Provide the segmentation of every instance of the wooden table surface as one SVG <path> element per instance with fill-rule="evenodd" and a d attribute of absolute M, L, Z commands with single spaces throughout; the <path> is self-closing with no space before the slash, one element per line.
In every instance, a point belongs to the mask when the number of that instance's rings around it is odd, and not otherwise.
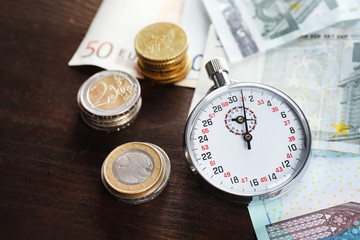
<path fill-rule="evenodd" d="M 18 1 L 0 1 L 0 70 L 1 76 L 0 101 L 0 239 L 256 239 L 249 215 L 246 207 L 219 198 L 204 189 L 192 174 L 186 162 L 183 151 L 183 134 L 187 115 L 194 90 L 187 88 L 154 85 L 144 80 L 140 80 L 142 92 L 143 103 L 140 115 L 134 123 L 122 132 L 109 134 L 96 131 L 86 126 L 80 117 L 76 99 L 77 92 L 81 84 L 89 77 L 102 69 L 94 67 L 69 67 L 67 64 L 83 38 L 101 2 L 100 0 L 76 1 L 16 0 Z M 105 189 L 100 178 L 100 170 L 105 157 L 117 146 L 130 141 L 141 141 L 154 143 L 164 149 L 170 158 L 172 167 L 169 183 L 161 195 L 152 201 L 141 205 L 126 205 L 120 202 Z"/>

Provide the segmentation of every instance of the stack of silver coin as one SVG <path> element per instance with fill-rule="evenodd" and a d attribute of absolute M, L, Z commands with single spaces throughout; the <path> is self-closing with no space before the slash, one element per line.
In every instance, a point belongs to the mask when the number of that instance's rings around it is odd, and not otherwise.
<path fill-rule="evenodd" d="M 102 165 L 101 174 L 102 181 L 107 190 L 123 202 L 134 204 L 138 204 L 147 202 L 158 196 L 166 186 L 169 178 L 171 167 L 169 158 L 163 149 L 153 144 L 142 142 L 130 142 L 119 146 L 112 151 L 107 157 Z"/>
<path fill-rule="evenodd" d="M 131 75 L 127 73 L 119 71 L 102 71 L 92 76 L 82 84 L 78 92 L 77 99 L 81 116 L 86 124 L 95 129 L 108 132 L 112 132 L 119 131 L 130 125 L 136 118 L 140 110 L 142 102 L 140 91 L 140 85 L 137 79 Z"/>

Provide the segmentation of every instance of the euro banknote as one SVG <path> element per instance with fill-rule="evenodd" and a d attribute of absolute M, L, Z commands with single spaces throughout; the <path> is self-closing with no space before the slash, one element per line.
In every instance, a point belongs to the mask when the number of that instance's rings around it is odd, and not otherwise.
<path fill-rule="evenodd" d="M 303 35 L 311 33 L 340 22 L 360 18 L 360 2 L 356 0 L 270 0 L 203 0 L 204 4 L 215 27 L 229 59 L 232 63 L 252 55 L 281 45 L 297 38 Z"/>
<path fill-rule="evenodd" d="M 85 36 L 68 64 L 71 66 L 86 65 L 93 65 L 110 70 L 118 70 L 127 72 L 138 78 L 144 78 L 137 67 L 137 59 L 134 48 L 134 42 L 136 34 L 143 28 L 155 22 L 169 22 L 177 24 L 184 28 L 187 33 L 189 41 L 189 46 L 188 53 L 192 57 L 193 63 L 192 68 L 186 79 L 177 83 L 178 86 L 192 87 L 196 86 L 203 50 L 206 38 L 209 21 L 204 8 L 200 0 L 181 0 L 177 1 L 155 0 L 151 1 L 141 0 L 104 0 L 97 12 Z"/>
<path fill-rule="evenodd" d="M 305 240 L 320 239 L 324 238 L 329 239 L 359 239 L 357 238 L 332 238 L 350 230 L 350 234 L 353 229 L 360 230 L 360 211 L 359 207 L 360 203 L 360 188 L 358 183 L 360 176 L 360 155 L 330 151 L 325 151 L 313 150 L 310 157 L 310 164 L 308 170 L 300 181 L 292 190 L 281 197 L 273 200 L 267 200 L 260 202 L 253 202 L 249 204 L 248 208 L 252 223 L 258 239 L 265 240 L 283 240 L 294 239 Z M 352 202 L 355 203 L 354 215 L 349 210 L 341 213 L 342 204 L 348 204 Z M 326 209 L 335 207 L 337 210 L 334 215 L 330 212 L 326 214 Z M 359 237 L 359 231 L 355 236 Z"/>

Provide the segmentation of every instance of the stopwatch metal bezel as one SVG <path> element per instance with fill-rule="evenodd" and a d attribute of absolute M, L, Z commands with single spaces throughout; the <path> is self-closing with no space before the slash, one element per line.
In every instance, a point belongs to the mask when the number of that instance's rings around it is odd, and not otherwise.
<path fill-rule="evenodd" d="M 278 89 L 268 85 L 260 83 L 248 82 L 237 82 L 231 81 L 231 83 L 214 89 L 214 87 L 210 88 L 208 93 L 194 108 L 188 118 L 186 124 L 184 138 L 184 150 L 185 156 L 191 170 L 198 179 L 204 186 L 208 190 L 221 197 L 233 201 L 243 203 L 248 203 L 252 201 L 263 200 L 271 198 L 276 198 L 281 196 L 290 190 L 295 186 L 305 173 L 310 162 L 309 158 L 311 147 L 311 131 L 307 120 L 303 112 L 293 99 L 292 99 L 286 94 Z M 252 88 L 263 89 L 272 92 L 279 97 L 286 101 L 291 108 L 298 116 L 301 122 L 302 127 L 303 127 L 306 140 L 304 141 L 305 147 L 305 160 L 300 168 L 287 180 L 276 187 L 263 194 L 244 194 L 244 195 L 232 193 L 228 191 L 221 189 L 213 184 L 203 175 L 201 170 L 199 171 L 194 163 L 196 159 L 193 152 L 189 149 L 191 141 L 190 140 L 191 132 L 197 118 L 204 106 L 208 104 L 213 99 L 233 89 L 240 89 L 243 88 Z"/>

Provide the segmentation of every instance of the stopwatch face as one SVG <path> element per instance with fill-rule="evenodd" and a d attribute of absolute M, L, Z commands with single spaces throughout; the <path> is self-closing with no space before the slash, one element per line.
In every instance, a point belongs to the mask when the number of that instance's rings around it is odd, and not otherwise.
<path fill-rule="evenodd" d="M 239 197 L 248 201 L 256 197 L 262 199 L 276 196 L 290 189 L 299 179 L 305 171 L 310 150 L 310 130 L 304 115 L 294 101 L 278 90 L 262 84 L 246 83 L 238 83 L 222 87 L 212 92 L 200 102 L 189 117 L 185 131 L 185 151 L 187 159 L 192 169 L 199 174 L 204 181 L 215 189 L 230 196 Z"/>

